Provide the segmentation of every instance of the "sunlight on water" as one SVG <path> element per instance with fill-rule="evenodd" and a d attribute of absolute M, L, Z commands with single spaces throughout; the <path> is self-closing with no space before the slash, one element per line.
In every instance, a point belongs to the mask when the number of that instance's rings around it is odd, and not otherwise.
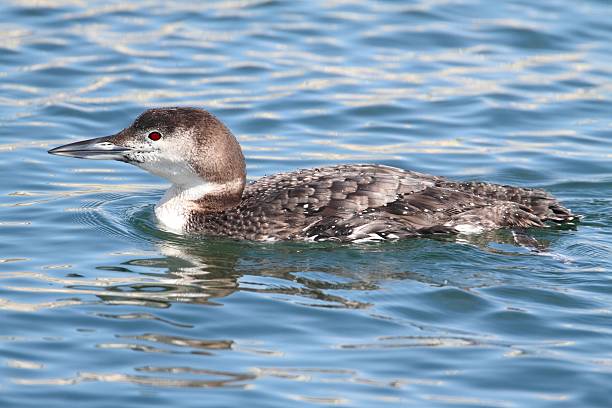
<path fill-rule="evenodd" d="M 280 2 L 264 0 L 200 2 L 27 0 L 0 4 L 0 120 L 2 125 L 0 207 L 0 407 L 207 406 L 318 406 L 605 407 L 612 400 L 611 315 L 612 190 L 610 100 L 612 96 L 612 9 L 606 1 L 494 2 L 474 0 Z M 472 236 L 358 245 L 276 243 L 266 244 L 177 236 L 158 227 L 153 211 L 167 184 L 124 163 L 76 160 L 47 155 L 47 150 L 62 143 L 116 133 L 147 107 L 179 105 L 208 108 L 230 127 L 244 148 L 250 180 L 280 171 L 342 163 L 376 162 L 454 178 L 545 188 L 584 218 L 577 224 L 531 232 L 543 250 L 539 254 L 517 246 L 507 230 Z"/>

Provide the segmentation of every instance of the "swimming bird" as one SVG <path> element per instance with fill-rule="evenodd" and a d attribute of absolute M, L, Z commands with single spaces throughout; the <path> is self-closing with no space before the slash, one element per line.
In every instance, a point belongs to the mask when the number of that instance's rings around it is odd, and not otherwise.
<path fill-rule="evenodd" d="M 52 154 L 84 159 L 117 160 L 135 165 L 173 183 L 155 207 L 155 216 L 165 228 L 176 233 L 209 235 L 261 241 L 292 240 L 323 241 L 357 241 L 395 239 L 433 234 L 471 234 L 502 228 L 515 229 L 542 227 L 548 222 L 561 223 L 578 218 L 544 190 L 476 182 L 457 182 L 445 178 L 378 164 L 340 165 L 300 170 L 267 176 L 246 184 L 245 160 L 240 145 L 232 133 L 217 117 L 203 109 L 184 107 L 150 109 L 141 114 L 130 126 L 114 135 L 71 143 L 48 151 Z"/>

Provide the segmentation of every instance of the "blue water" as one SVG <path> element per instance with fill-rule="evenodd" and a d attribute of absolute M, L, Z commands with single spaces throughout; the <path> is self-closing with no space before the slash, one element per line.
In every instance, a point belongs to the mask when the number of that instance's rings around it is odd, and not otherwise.
<path fill-rule="evenodd" d="M 14 0 L 0 6 L 0 407 L 313 407 L 337 405 L 351 407 L 612 407 L 612 52 L 612 6 L 607 0 L 495 1 L 476 0 L 288 2 L 250 0 L 210 2 Z M 469 181 L 473 179 L 545 188 L 584 218 L 577 227 L 532 231 L 548 249 L 542 255 L 510 244 L 506 231 L 465 240 L 416 240 L 370 245 L 263 244 L 183 237 L 166 233 L 156 226 L 152 208 L 167 186 L 162 180 L 119 162 L 84 161 L 47 155 L 46 150 L 62 143 L 115 133 L 147 107 L 189 105 L 210 109 L 234 131 L 244 148 L 250 178 L 298 168 L 349 162 L 377 162 Z"/>

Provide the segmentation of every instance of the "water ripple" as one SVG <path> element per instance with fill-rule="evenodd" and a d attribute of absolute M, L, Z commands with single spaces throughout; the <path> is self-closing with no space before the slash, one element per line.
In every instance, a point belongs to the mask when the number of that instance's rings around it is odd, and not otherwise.
<path fill-rule="evenodd" d="M 0 148 L 0 313 L 4 329 L 0 341 L 0 406 L 163 406 L 242 405 L 295 406 L 345 405 L 350 406 L 608 406 L 610 399 L 610 280 L 612 240 L 609 101 L 612 94 L 609 45 L 612 11 L 605 1 L 555 2 L 448 0 L 401 2 L 339 1 L 292 3 L 264 0 L 198 2 L 31 0 L 0 4 L 0 112 L 2 136 Z M 345 162 L 378 162 L 451 177 L 546 188 L 584 217 L 578 225 L 530 231 L 543 247 L 541 254 L 516 247 L 506 230 L 477 236 L 368 245 L 259 244 L 174 235 L 159 228 L 152 212 L 166 185 L 132 167 L 116 163 L 72 160 L 49 156 L 45 150 L 70 141 L 104 135 L 123 129 L 142 109 L 161 105 L 194 105 L 210 109 L 227 123 L 244 147 L 250 180 L 280 171 Z"/>

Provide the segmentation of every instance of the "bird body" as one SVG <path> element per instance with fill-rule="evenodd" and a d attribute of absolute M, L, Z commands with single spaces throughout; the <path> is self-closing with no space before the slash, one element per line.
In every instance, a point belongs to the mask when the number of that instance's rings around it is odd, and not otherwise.
<path fill-rule="evenodd" d="M 546 221 L 566 221 L 574 216 L 545 191 L 474 182 L 456 183 L 443 178 L 381 165 L 341 165 L 337 166 L 301 170 L 264 177 L 246 186 L 239 204 L 229 210 L 213 212 L 194 210 L 187 222 L 186 229 L 194 232 L 255 240 L 307 240 L 362 241 L 405 238 L 436 233 L 476 233 L 499 228 L 542 227 Z"/>
<path fill-rule="evenodd" d="M 546 222 L 563 222 L 573 220 L 575 216 L 546 191 L 479 182 L 455 182 L 444 178 L 382 165 L 343 165 L 300 170 L 263 177 L 250 184 L 246 184 L 245 162 L 239 144 L 229 130 L 216 117 L 204 110 L 191 108 L 165 108 L 147 110 L 129 127 L 115 135 L 73 143 L 50 150 L 52 154 L 91 159 L 112 159 L 130 163 L 169 180 L 173 184 L 155 208 L 155 214 L 162 225 L 174 232 L 220 236 L 260 241 L 293 240 L 322 241 L 357 241 L 395 239 L 441 233 L 450 234 L 476 233 L 501 228 L 543 227 Z"/>

